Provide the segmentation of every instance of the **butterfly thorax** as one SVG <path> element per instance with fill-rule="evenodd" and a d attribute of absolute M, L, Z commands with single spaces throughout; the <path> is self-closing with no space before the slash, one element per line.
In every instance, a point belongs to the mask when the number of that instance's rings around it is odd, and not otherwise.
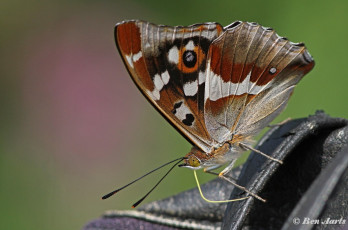
<path fill-rule="evenodd" d="M 246 151 L 240 145 L 241 142 L 246 143 L 251 143 L 250 139 L 235 134 L 231 140 L 225 143 L 220 146 L 213 148 L 211 152 L 207 153 L 195 146 L 193 146 L 190 152 L 186 154 L 183 166 L 189 168 L 196 170 L 198 169 L 205 168 L 205 169 L 226 164 L 239 157 L 241 152 Z"/>

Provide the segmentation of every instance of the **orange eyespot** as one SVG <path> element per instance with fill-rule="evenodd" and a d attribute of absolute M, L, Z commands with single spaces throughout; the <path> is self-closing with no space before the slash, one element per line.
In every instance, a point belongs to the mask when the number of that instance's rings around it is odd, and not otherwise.
<path fill-rule="evenodd" d="M 200 165 L 200 161 L 196 156 L 192 155 L 191 155 L 188 160 L 189 165 L 193 167 L 199 167 Z"/>
<path fill-rule="evenodd" d="M 191 73 L 197 71 L 199 67 L 202 63 L 206 56 L 200 46 L 194 46 L 194 48 L 188 50 L 184 45 L 179 51 L 179 60 L 177 65 L 178 69 L 184 73 Z"/>

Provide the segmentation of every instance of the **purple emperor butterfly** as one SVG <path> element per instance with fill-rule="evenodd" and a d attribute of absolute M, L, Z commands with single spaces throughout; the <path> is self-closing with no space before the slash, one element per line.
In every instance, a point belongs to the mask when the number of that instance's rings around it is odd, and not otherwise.
<path fill-rule="evenodd" d="M 217 23 L 205 23 L 184 27 L 180 26 L 174 27 L 154 24 L 139 20 L 123 21 L 115 26 L 115 38 L 118 49 L 133 80 L 143 94 L 150 102 L 193 146 L 190 152 L 183 158 L 184 162 L 181 166 L 196 170 L 202 168 L 207 172 L 226 164 L 229 164 L 218 176 L 233 183 L 225 176 L 232 168 L 234 163 L 243 151 L 252 150 L 267 156 L 251 146 L 252 137 L 269 124 L 285 107 L 296 85 L 306 73 L 314 67 L 314 61 L 302 43 L 293 43 L 284 38 L 279 36 L 270 28 L 263 27 L 258 24 L 238 21 L 224 27 Z M 239 186 L 250 194 L 262 200 L 260 197 Z M 282 161 L 267 157 L 277 161 Z"/>

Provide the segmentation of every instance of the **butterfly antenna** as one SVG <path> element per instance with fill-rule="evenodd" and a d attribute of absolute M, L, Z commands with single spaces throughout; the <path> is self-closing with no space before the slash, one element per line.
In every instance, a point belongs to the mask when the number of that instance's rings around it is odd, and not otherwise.
<path fill-rule="evenodd" d="M 182 161 L 180 160 L 186 159 L 184 158 L 179 158 L 177 163 L 174 164 L 167 172 L 155 185 L 148 193 L 132 205 L 132 208 L 134 208 L 138 206 L 154 189 L 159 185 L 162 181 L 174 168 L 176 166 Z M 173 162 L 172 160 L 171 162 Z"/>
<path fill-rule="evenodd" d="M 166 163 L 149 172 L 142 176 L 127 184 L 107 194 L 102 197 L 103 200 L 108 198 L 112 196 L 118 192 L 133 184 L 134 183 L 150 174 L 162 168 L 163 167 L 176 161 L 178 161 L 179 162 L 174 165 L 176 165 L 182 160 L 185 158 L 183 157 L 176 159 Z M 164 178 L 160 179 L 163 180 L 163 179 Z M 170 171 L 172 170 L 171 168 Z M 169 172 L 166 174 L 167 175 Z"/>

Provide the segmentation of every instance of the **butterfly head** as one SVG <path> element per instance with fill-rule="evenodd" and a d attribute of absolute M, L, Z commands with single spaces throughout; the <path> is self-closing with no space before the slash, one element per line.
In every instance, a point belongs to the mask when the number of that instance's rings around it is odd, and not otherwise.
<path fill-rule="evenodd" d="M 192 147 L 191 151 L 187 154 L 186 155 L 184 159 L 184 163 L 178 166 L 180 167 L 184 167 L 196 170 L 207 167 L 209 163 L 209 155 L 198 148 L 196 147 Z"/>

